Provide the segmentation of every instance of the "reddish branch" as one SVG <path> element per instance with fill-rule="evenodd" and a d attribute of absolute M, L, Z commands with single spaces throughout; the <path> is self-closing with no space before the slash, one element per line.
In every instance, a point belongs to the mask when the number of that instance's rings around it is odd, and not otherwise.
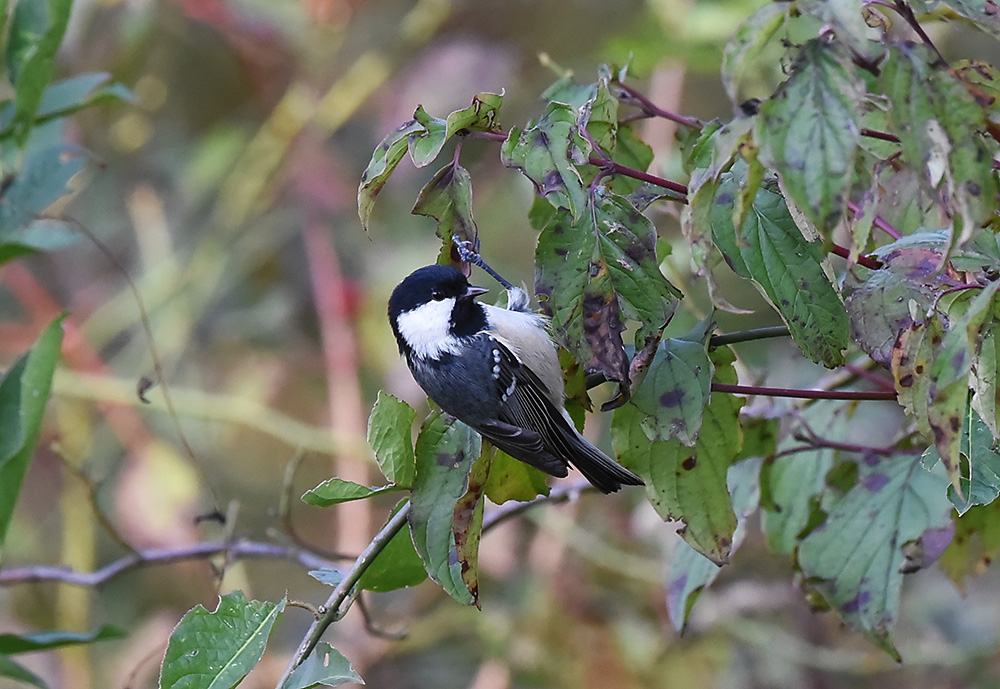
<path fill-rule="evenodd" d="M 896 393 L 887 391 L 842 391 L 812 390 L 735 385 L 731 384 L 713 383 L 711 387 L 712 391 L 725 392 L 736 394 L 782 397 L 805 399 L 860 400 L 896 400 Z"/>

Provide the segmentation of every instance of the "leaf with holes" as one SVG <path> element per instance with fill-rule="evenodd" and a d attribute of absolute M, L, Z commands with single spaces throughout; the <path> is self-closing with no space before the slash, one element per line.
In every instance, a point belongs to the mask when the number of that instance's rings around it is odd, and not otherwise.
<path fill-rule="evenodd" d="M 948 477 L 939 465 L 929 472 L 922 467 L 920 459 L 911 455 L 894 455 L 887 457 L 868 457 L 859 467 L 857 484 L 840 497 L 831 493 L 824 505 L 826 520 L 801 541 L 797 559 L 806 580 L 841 616 L 850 628 L 860 631 L 899 662 L 899 655 L 892 642 L 891 631 L 898 615 L 906 548 L 918 543 L 931 561 L 945 549 L 951 537 L 951 504 L 944 493 Z"/>
<path fill-rule="evenodd" d="M 456 600 L 465 604 L 475 604 L 475 598 L 463 579 L 462 566 L 459 559 L 454 521 L 456 505 L 469 489 L 469 473 L 475 461 L 481 454 L 481 441 L 479 435 L 466 425 L 437 412 L 425 421 L 416 443 L 416 474 L 411 497 L 411 509 L 408 519 L 414 545 L 423 562 L 428 575 Z"/>
<path fill-rule="evenodd" d="M 789 78 L 770 99 L 761 105 L 756 132 L 764 164 L 778 171 L 789 196 L 826 237 L 840 221 L 848 200 L 858 142 L 860 137 L 859 108 L 865 85 L 855 74 L 850 55 L 838 44 L 814 38 L 802 46 Z"/>
<path fill-rule="evenodd" d="M 499 94 L 487 92 L 481 92 L 474 97 L 469 107 L 451 112 L 446 119 L 446 129 L 445 136 L 448 140 L 462 130 L 485 131 L 493 131 L 496 126 L 497 114 L 502 104 L 504 94 Z"/>
<path fill-rule="evenodd" d="M 676 440 L 650 442 L 643 428 L 644 414 L 630 403 L 616 410 L 612 424 L 612 441 L 619 461 L 644 479 L 648 498 L 656 511 L 664 520 L 681 520 L 686 524 L 679 532 L 686 542 L 716 564 L 722 565 L 728 561 L 737 524 L 726 482 L 727 471 L 742 447 L 742 433 L 738 416 L 744 400 L 729 394 L 713 393 L 703 415 L 702 430 L 692 450 Z M 719 349 L 713 355 L 718 381 L 736 383 L 736 374 L 731 362 L 735 359 L 728 349 Z"/>
<path fill-rule="evenodd" d="M 567 209 L 574 218 L 580 217 L 587 202 L 587 190 L 575 164 L 585 162 L 576 128 L 576 111 L 571 107 L 562 103 L 550 102 L 540 120 L 523 131 L 513 126 L 501 149 L 501 161 L 506 166 L 520 170 L 535 186 L 536 192 L 556 208 Z"/>
<path fill-rule="evenodd" d="M 849 342 L 849 326 L 847 314 L 837 288 L 831 282 L 826 271 L 827 261 L 820 241 L 807 242 L 794 222 L 782 196 L 766 186 L 758 191 L 746 220 L 738 232 L 734 229 L 732 218 L 734 204 L 742 183 L 739 173 L 728 172 L 721 175 L 721 182 L 715 195 L 711 216 L 713 240 L 736 273 L 752 280 L 758 289 L 771 303 L 787 325 L 794 340 L 809 358 L 830 367 L 844 364 L 844 352 Z"/>
<path fill-rule="evenodd" d="M 216 610 L 211 613 L 199 604 L 187 613 L 171 634 L 161 668 L 160 685 L 161 689 L 211 689 L 234 687 L 256 666 L 262 656 L 274 624 L 284 610 L 286 598 L 276 603 L 247 600 L 241 590 L 221 597 Z"/>

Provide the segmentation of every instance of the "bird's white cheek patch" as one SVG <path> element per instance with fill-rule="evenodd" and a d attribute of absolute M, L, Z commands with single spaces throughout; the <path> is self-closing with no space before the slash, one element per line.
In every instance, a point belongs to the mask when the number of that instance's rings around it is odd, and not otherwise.
<path fill-rule="evenodd" d="M 397 321 L 400 333 L 413 350 L 414 355 L 421 358 L 437 358 L 443 353 L 458 354 L 456 338 L 449 331 L 451 315 L 456 301 L 453 297 L 439 301 L 431 301 L 417 308 L 399 315 Z"/>

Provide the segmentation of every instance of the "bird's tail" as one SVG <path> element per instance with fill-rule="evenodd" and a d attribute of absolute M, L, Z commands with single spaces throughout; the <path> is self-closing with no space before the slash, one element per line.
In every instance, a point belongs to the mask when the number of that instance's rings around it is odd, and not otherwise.
<path fill-rule="evenodd" d="M 643 479 L 620 465 L 597 448 L 575 431 L 563 434 L 563 438 L 570 451 L 566 459 L 581 472 L 592 485 L 603 493 L 610 493 L 618 491 L 622 485 L 644 485 Z"/>

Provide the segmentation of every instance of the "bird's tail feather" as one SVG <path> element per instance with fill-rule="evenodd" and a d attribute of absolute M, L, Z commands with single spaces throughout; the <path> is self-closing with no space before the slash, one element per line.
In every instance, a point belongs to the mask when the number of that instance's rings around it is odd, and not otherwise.
<path fill-rule="evenodd" d="M 572 451 L 567 458 L 587 479 L 591 484 L 603 493 L 610 493 L 618 491 L 622 485 L 644 485 L 643 479 L 620 465 L 577 433 L 564 434 L 564 439 Z"/>

